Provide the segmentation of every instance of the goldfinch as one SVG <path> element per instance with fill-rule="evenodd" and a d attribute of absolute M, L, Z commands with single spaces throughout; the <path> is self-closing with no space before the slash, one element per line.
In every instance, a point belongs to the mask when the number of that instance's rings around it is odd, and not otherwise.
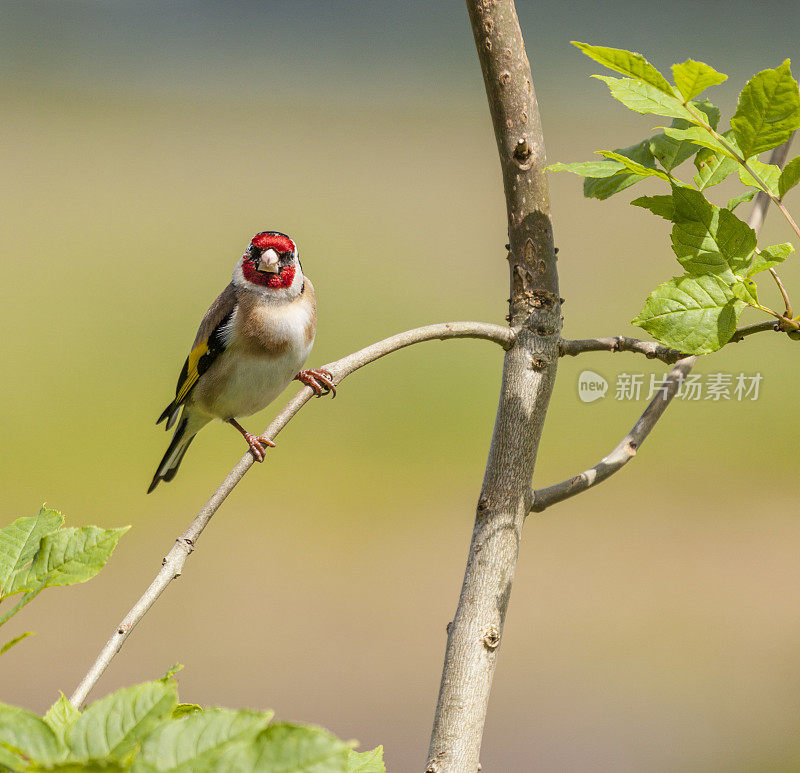
<path fill-rule="evenodd" d="M 275 446 L 270 440 L 250 434 L 235 419 L 261 410 L 276 398 L 294 378 L 313 388 L 316 396 L 335 392 L 331 374 L 323 370 L 300 370 L 313 346 L 317 320 L 314 288 L 303 274 L 295 242 L 283 233 L 267 231 L 256 234 L 235 266 L 231 281 L 206 312 L 178 380 L 175 399 L 165 408 L 156 423 L 165 421 L 168 430 L 177 423 L 174 435 L 148 489 L 148 494 L 162 481 L 172 481 L 193 438 L 212 419 L 220 419 L 230 424 L 242 434 L 257 461 L 263 462 L 266 446 Z"/>

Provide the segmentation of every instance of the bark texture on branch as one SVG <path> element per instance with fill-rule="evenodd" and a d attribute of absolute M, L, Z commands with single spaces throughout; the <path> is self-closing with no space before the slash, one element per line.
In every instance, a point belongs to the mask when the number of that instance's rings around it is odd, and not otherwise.
<path fill-rule="evenodd" d="M 510 319 L 517 339 L 505 356 L 499 406 L 478 506 L 463 584 L 455 616 L 448 628 L 446 654 L 426 769 L 431 773 L 460 773 L 477 771 L 484 722 L 512 584 L 523 523 L 530 506 L 530 487 L 541 433 L 554 382 L 559 354 L 560 307 L 547 182 L 544 173 L 545 149 L 529 65 L 513 0 L 466 0 L 485 84 L 500 157 L 507 206 L 511 292 Z"/>

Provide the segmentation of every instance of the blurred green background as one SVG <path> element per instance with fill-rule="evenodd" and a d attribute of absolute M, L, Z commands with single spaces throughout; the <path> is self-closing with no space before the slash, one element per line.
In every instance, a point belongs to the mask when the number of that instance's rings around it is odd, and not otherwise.
<path fill-rule="evenodd" d="M 502 321 L 506 310 L 505 214 L 494 141 L 466 13 L 460 2 L 122 2 L 1 2 L 2 105 L 3 399 L 2 523 L 35 512 L 44 499 L 75 524 L 134 525 L 101 577 L 83 587 L 46 593 L 6 630 L 39 632 L 0 660 L 0 699 L 42 711 L 63 690 L 69 694 L 113 629 L 157 571 L 162 556 L 244 449 L 240 436 L 222 425 L 204 429 L 173 484 L 143 494 L 168 437 L 152 424 L 167 401 L 202 312 L 223 286 L 252 233 L 273 228 L 293 235 L 318 293 L 320 325 L 311 363 L 316 366 L 399 330 L 447 318 Z M 800 769 L 800 579 L 795 440 L 797 358 L 788 341 L 761 335 L 701 362 L 698 372 L 763 373 L 758 402 L 676 402 L 634 463 L 610 482 L 527 523 L 481 758 L 486 771 L 787 771 Z M 449 618 L 455 607 L 497 400 L 502 352 L 486 342 L 452 341 L 407 349 L 351 377 L 334 402 L 316 400 L 294 420 L 265 465 L 252 471 L 215 517 L 183 574 L 141 624 L 94 694 L 157 676 L 178 660 L 184 701 L 275 709 L 279 717 L 316 722 L 369 745 L 384 743 L 390 771 L 418 770 L 425 757 Z M 641 50 L 662 69 L 691 55 L 732 76 L 712 97 L 729 115 L 745 78 L 796 53 L 795 4 L 597 2 L 519 2 L 551 160 L 585 160 L 597 148 L 629 146 L 661 122 L 625 112 L 588 75 L 601 69 L 567 45 L 572 38 Z M 628 323 L 652 288 L 678 270 L 668 250 L 668 224 L 626 203 L 658 185 L 640 186 L 606 203 L 583 199 L 578 178 L 554 174 L 551 185 L 567 337 L 637 333 Z M 615 445 L 645 404 L 613 400 L 613 380 L 622 372 L 660 373 L 664 367 L 630 355 L 593 354 L 562 362 L 537 469 L 537 484 L 550 484 L 592 464 Z M 612 382 L 607 399 L 584 405 L 577 398 L 577 376 L 588 368 Z M 789 240 L 788 228 L 772 213 L 762 243 Z M 245 424 L 259 432 L 275 411 L 274 405 Z M 800 271 L 790 265 L 785 280 L 800 293 Z"/>

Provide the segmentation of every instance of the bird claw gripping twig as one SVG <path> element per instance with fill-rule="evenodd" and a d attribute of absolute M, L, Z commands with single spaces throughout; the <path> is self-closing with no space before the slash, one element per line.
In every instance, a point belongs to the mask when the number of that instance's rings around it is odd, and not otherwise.
<path fill-rule="evenodd" d="M 228 422 L 230 424 L 240 432 L 246 441 L 256 461 L 260 463 L 264 461 L 266 453 L 266 447 L 274 448 L 276 444 L 265 436 L 256 436 L 246 430 L 234 419 L 229 419 Z"/>
<path fill-rule="evenodd" d="M 250 433 L 246 433 L 244 436 L 253 455 L 258 462 L 263 462 L 266 454 L 266 447 L 274 448 L 276 444 L 272 441 L 262 436 L 256 436 Z"/>
<path fill-rule="evenodd" d="M 309 369 L 299 371 L 293 380 L 297 380 L 312 388 L 316 397 L 320 397 L 329 393 L 335 398 L 336 394 L 336 388 L 334 383 L 332 374 L 328 371 L 323 369 Z"/>

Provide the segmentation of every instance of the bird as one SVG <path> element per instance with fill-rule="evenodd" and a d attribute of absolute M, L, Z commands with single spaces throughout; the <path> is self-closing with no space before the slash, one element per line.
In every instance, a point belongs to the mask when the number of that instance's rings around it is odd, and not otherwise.
<path fill-rule="evenodd" d="M 317 320 L 315 293 L 312 283 L 303 273 L 296 244 L 289 236 L 277 231 L 262 231 L 255 235 L 235 265 L 231 281 L 209 308 L 201 322 L 189 354 L 180 373 L 175 396 L 156 421 L 157 425 L 165 421 L 167 431 L 177 424 L 171 441 L 155 473 L 147 493 L 152 492 L 160 482 L 173 479 L 192 440 L 203 427 L 214 419 L 222 420 L 240 432 L 256 460 L 263 463 L 267 447 L 275 447 L 271 440 L 251 434 L 238 423 L 237 418 L 250 415 L 266 407 L 295 379 L 309 386 L 317 397 L 337 394 L 331 373 L 323 369 L 301 369 L 309 355 L 315 339 Z"/>

